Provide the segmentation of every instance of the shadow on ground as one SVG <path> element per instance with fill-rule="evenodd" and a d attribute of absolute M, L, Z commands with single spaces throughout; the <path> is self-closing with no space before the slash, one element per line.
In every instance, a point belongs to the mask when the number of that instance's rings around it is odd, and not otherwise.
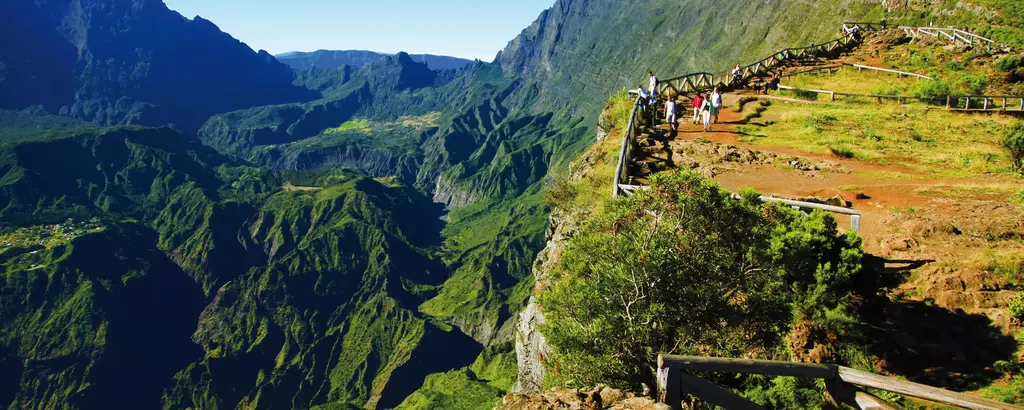
<path fill-rule="evenodd" d="M 908 279 L 911 271 L 934 261 L 928 260 L 888 260 L 868 255 L 865 262 L 865 268 L 857 281 L 858 291 L 864 297 L 857 312 L 864 327 L 860 331 L 866 339 L 867 353 L 879 361 L 875 363 L 881 370 L 906 377 L 912 381 L 955 390 L 971 390 L 983 387 L 1000 375 L 992 369 L 996 361 L 1010 360 L 1016 349 L 1016 340 L 1006 335 L 984 315 L 967 313 L 958 309 L 954 311 L 935 305 L 930 301 L 894 300 L 887 296 L 888 292 Z"/>

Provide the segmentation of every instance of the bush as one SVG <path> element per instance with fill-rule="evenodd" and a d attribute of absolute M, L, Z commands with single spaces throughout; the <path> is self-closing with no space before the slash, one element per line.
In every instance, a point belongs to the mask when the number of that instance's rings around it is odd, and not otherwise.
<path fill-rule="evenodd" d="M 851 278 L 860 268 L 862 253 L 857 235 L 837 235 L 835 219 L 819 210 L 808 216 L 782 206 L 761 204 L 757 192 L 745 191 L 738 201 L 693 171 L 656 174 L 648 190 L 613 201 L 583 225 L 566 246 L 558 268 L 551 274 L 551 288 L 540 297 L 547 321 L 541 330 L 554 350 L 548 365 L 558 368 L 562 382 L 583 386 L 604 383 L 619 387 L 654 387 L 653 367 L 659 352 L 740 357 L 755 353 L 763 357 L 787 357 L 786 336 L 794 323 L 811 323 L 831 336 L 853 334 L 844 313 L 850 297 Z"/>
<path fill-rule="evenodd" d="M 1019 68 L 1024 67 L 1024 60 L 1018 55 L 1007 55 L 1001 59 L 996 62 L 995 67 L 998 71 L 1006 73 L 1012 73 Z"/>
<path fill-rule="evenodd" d="M 944 104 L 946 97 L 951 94 L 951 90 L 948 84 L 941 80 L 928 80 L 924 81 L 919 81 L 913 93 L 918 98 L 935 103 L 940 101 Z"/>
<path fill-rule="evenodd" d="M 1024 323 L 1024 292 L 1017 292 L 1014 297 L 1011 301 L 1008 308 L 1009 313 L 1013 319 L 1019 323 Z"/>
<path fill-rule="evenodd" d="M 855 152 L 850 147 L 841 145 L 834 146 L 830 145 L 828 147 L 832 154 L 838 157 L 852 159 L 856 157 Z"/>
<path fill-rule="evenodd" d="M 1005 133 L 1002 142 L 1003 147 L 1007 150 L 1010 155 L 1013 169 L 1018 171 L 1024 173 L 1024 122 L 1018 121 Z"/>

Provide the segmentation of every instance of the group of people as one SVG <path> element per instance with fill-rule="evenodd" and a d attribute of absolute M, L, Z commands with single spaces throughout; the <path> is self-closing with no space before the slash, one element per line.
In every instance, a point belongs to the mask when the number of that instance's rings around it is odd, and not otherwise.
<path fill-rule="evenodd" d="M 717 123 L 722 105 L 722 94 L 717 86 L 709 96 L 699 92 L 692 98 L 693 118 L 693 124 L 703 122 L 703 131 L 707 132 L 712 130 L 711 126 L 712 122 Z M 647 112 L 652 126 L 655 125 L 657 108 L 657 88 L 658 80 L 653 72 L 648 72 L 650 79 L 648 88 L 638 84 L 637 93 L 642 100 L 648 103 L 641 107 Z M 678 102 L 679 96 L 669 96 L 664 105 L 665 113 L 664 118 L 674 132 L 678 129 Z"/>

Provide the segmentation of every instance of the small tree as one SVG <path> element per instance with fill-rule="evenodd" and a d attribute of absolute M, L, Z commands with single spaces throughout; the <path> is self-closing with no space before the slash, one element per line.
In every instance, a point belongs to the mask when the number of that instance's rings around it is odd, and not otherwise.
<path fill-rule="evenodd" d="M 1007 150 L 1010 155 L 1013 169 L 1024 173 L 1024 122 L 1018 121 L 1007 131 L 1003 138 L 1002 143 L 1003 147 Z"/>
<path fill-rule="evenodd" d="M 786 350 L 786 336 L 795 321 L 816 323 L 831 329 L 829 321 L 842 314 L 850 295 L 850 277 L 860 269 L 861 257 L 860 240 L 855 234 L 838 236 L 832 215 L 817 211 L 808 216 L 779 205 L 762 204 L 755 192 L 746 192 L 736 201 L 716 185 L 693 172 L 656 174 L 648 190 L 610 202 L 567 243 L 559 268 L 552 272 L 551 288 L 541 297 L 547 323 L 541 331 L 554 348 L 551 365 L 559 368 L 559 376 L 585 386 L 597 383 L 636 388 L 642 384 L 653 387 L 655 361 L 659 351 L 704 355 L 773 357 Z"/>

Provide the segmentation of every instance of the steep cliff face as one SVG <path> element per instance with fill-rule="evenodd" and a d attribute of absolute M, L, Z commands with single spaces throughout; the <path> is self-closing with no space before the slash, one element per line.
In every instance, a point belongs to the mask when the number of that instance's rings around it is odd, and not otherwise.
<path fill-rule="evenodd" d="M 725 71 L 737 62 L 747 63 L 778 49 L 837 37 L 842 20 L 861 18 L 869 12 L 880 10 L 880 0 L 832 0 L 825 2 L 794 0 L 743 2 L 723 2 L 711 0 L 649 0 L 630 2 L 610 0 L 558 0 L 552 8 L 546 11 L 498 54 L 496 61 L 506 73 L 542 84 L 538 98 L 532 104 L 533 109 L 552 110 L 564 109 L 593 119 L 608 94 L 637 85 L 651 69 L 664 78 L 693 71 Z"/>
<path fill-rule="evenodd" d="M 0 57 L 9 74 L 0 76 L 0 108 L 20 109 L 40 103 L 52 111 L 105 125 L 130 123 L 157 126 L 172 123 L 193 134 L 210 115 L 254 106 L 308 100 L 316 97 L 315 93 L 292 85 L 292 70 L 265 52 L 257 52 L 222 31 L 211 22 L 198 17 L 191 21 L 170 10 L 159 0 L 53 0 L 39 1 L 13 0 L 0 5 L 0 15 L 4 16 L 0 31 L 4 39 L 23 39 L 27 41 L 5 41 L 0 44 Z"/>

